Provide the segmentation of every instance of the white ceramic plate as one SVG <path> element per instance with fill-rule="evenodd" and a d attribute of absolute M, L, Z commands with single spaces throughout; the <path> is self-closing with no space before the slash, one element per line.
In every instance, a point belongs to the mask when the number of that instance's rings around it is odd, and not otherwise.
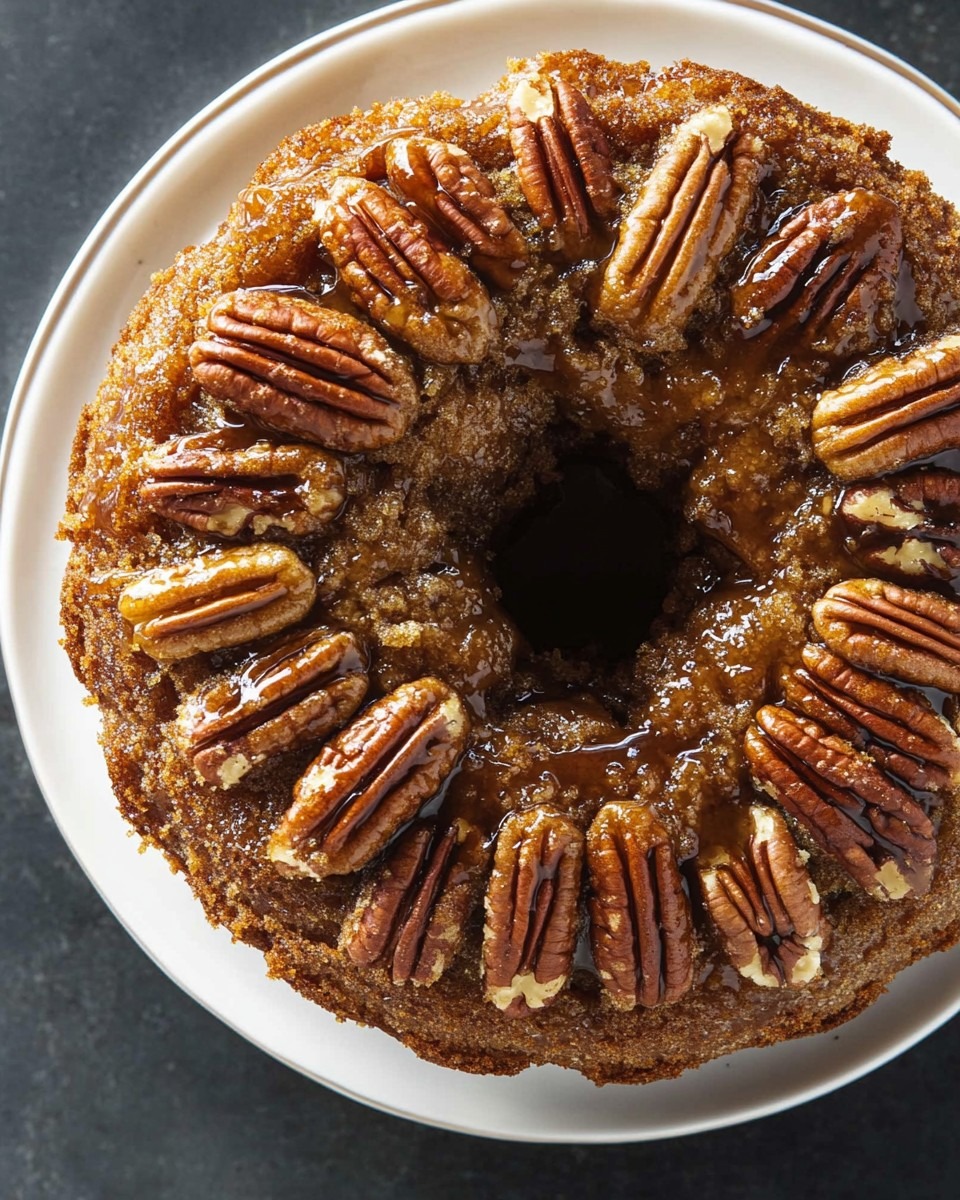
<path fill-rule="evenodd" d="M 80 407 L 95 391 L 117 332 L 154 270 L 165 266 L 181 246 L 206 237 L 258 162 L 285 133 L 318 118 L 386 97 L 443 88 L 468 97 L 500 75 L 507 56 L 585 46 L 625 60 L 647 58 L 655 67 L 685 56 L 777 83 L 822 107 L 891 129 L 901 160 L 928 172 L 941 192 L 960 200 L 960 107 L 921 76 L 870 46 L 770 3 L 624 0 L 460 0 L 426 0 L 382 10 L 306 42 L 239 83 L 177 134 L 132 181 L 93 231 L 54 297 L 29 353 L 12 405 L 0 463 L 3 503 L 0 531 L 0 621 L 11 688 L 31 762 L 62 834 L 106 901 L 136 940 L 179 985 L 249 1040 L 318 1081 L 382 1109 L 440 1126 L 503 1138 L 551 1141 L 626 1141 L 670 1136 L 734 1123 L 795 1105 L 865 1073 L 917 1041 L 960 1008 L 960 949 L 928 959 L 901 975 L 881 1002 L 836 1033 L 732 1056 L 677 1079 L 640 1088 L 612 1086 L 599 1090 L 571 1071 L 539 1067 L 512 1079 L 470 1077 L 426 1064 L 380 1032 L 342 1024 L 265 975 L 262 957 L 209 927 L 185 886 L 154 852 L 142 857 L 116 812 L 96 740 L 97 724 L 58 645 L 58 587 L 67 553 L 53 538 L 61 509 L 69 448 Z"/>

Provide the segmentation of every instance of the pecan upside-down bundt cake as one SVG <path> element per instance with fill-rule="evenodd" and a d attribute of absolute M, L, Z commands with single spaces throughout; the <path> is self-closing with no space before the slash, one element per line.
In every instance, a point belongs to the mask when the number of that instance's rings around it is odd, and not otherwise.
<path fill-rule="evenodd" d="M 960 753 L 954 719 L 960 684 L 960 473 L 960 219 L 921 176 L 888 159 L 888 136 L 815 111 L 780 90 L 686 62 L 657 73 L 579 52 L 523 60 L 479 99 L 396 100 L 294 133 L 260 167 L 211 241 L 182 252 L 135 308 L 76 435 L 64 532 L 74 543 L 62 595 L 67 652 L 102 710 L 104 750 L 123 816 L 183 873 L 211 919 L 263 951 L 270 971 L 336 1014 L 383 1028 L 429 1060 L 470 1071 L 508 1073 L 545 1061 L 576 1068 L 598 1082 L 660 1079 L 721 1053 L 830 1028 L 870 1004 L 897 970 L 960 936 Z"/>

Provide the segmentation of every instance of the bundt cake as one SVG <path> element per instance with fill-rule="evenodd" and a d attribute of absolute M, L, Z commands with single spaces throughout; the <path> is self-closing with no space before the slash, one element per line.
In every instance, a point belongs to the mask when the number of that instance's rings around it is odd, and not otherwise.
<path fill-rule="evenodd" d="M 85 406 L 76 435 L 63 533 L 73 543 L 61 599 L 66 652 L 102 712 L 104 752 L 122 815 L 183 874 L 211 920 L 263 951 L 269 971 L 335 1014 L 382 1028 L 431 1061 L 471 1072 L 514 1073 L 533 1063 L 558 1062 L 602 1083 L 661 1079 L 726 1052 L 827 1029 L 863 1010 L 902 967 L 960 937 L 960 749 L 954 724 L 960 684 L 960 325 L 960 218 L 920 174 L 889 159 L 887 135 L 814 110 L 781 90 L 685 61 L 659 72 L 579 51 L 516 61 L 492 89 L 468 103 L 445 94 L 378 104 L 295 132 L 260 166 L 213 237 L 158 273 L 123 330 L 98 395 Z"/>

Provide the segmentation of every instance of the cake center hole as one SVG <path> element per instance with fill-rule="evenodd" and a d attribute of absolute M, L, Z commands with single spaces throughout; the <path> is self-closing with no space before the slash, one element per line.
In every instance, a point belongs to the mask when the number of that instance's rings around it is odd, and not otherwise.
<path fill-rule="evenodd" d="M 654 618 L 659 614 L 668 585 L 670 518 L 653 495 L 637 491 L 624 467 L 602 458 L 582 456 L 565 462 L 559 481 L 541 489 L 536 498 L 504 531 L 492 566 L 506 608 L 535 651 L 596 649 L 604 658 L 616 659 L 631 653 L 644 641 Z"/>

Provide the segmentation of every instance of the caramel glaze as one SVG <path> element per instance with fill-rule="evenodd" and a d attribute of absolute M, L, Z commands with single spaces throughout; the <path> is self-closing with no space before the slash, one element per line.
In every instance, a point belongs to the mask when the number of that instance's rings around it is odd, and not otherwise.
<path fill-rule="evenodd" d="M 812 111 L 781 91 L 685 62 L 657 74 L 583 53 L 541 56 L 541 67 L 583 86 L 613 146 L 618 184 L 629 202 L 655 157 L 660 134 L 698 108 L 720 101 L 770 148 L 769 170 L 740 242 L 687 330 L 687 350 L 658 360 L 590 325 L 590 301 L 614 234 L 598 229 L 592 258 L 570 266 L 544 252 L 513 172 L 504 115 L 514 76 L 468 106 L 447 96 L 392 103 L 309 128 L 289 139 L 263 164 L 210 243 L 186 250 L 156 280 L 125 328 L 97 400 L 84 410 L 75 443 L 64 532 L 75 543 L 63 593 L 66 645 L 79 675 L 102 707 L 107 762 L 124 815 L 186 873 L 211 918 L 266 951 L 270 970 L 334 1011 L 387 1028 L 428 1058 L 468 1070 L 511 1073 L 536 1060 L 575 1066 L 599 1081 L 660 1078 L 713 1055 L 823 1027 L 858 1012 L 922 946 L 948 945 L 960 932 L 960 906 L 949 890 L 960 874 L 960 821 L 946 804 L 932 895 L 884 915 L 819 854 L 812 862 L 836 929 L 823 980 L 805 994 L 772 994 L 743 983 L 726 965 L 702 924 L 698 984 L 676 1008 L 623 1015 L 606 1008 L 587 973 L 548 1011 L 508 1023 L 478 1001 L 479 912 L 461 958 L 427 996 L 345 964 L 335 951 L 340 922 L 355 900 L 357 877 L 307 881 L 279 877 L 263 859 L 262 850 L 312 752 L 294 751 L 225 793 L 202 788 L 162 734 L 181 696 L 217 671 L 242 668 L 247 648 L 159 667 L 131 649 L 114 598 L 131 571 L 183 559 L 214 542 L 142 511 L 136 495 L 142 453 L 168 438 L 242 422 L 198 392 L 185 363 L 189 346 L 215 299 L 237 286 L 304 288 L 335 307 L 355 311 L 318 248 L 312 214 L 327 170 L 362 170 L 364 151 L 399 129 L 421 129 L 459 144 L 479 162 L 536 252 L 512 293 L 494 293 L 501 342 L 482 366 L 457 368 L 417 363 L 424 398 L 413 432 L 395 445 L 347 462 L 349 502 L 330 531 L 291 543 L 319 575 L 318 604 L 308 620 L 355 630 L 371 655 L 371 699 L 417 676 L 435 674 L 459 690 L 474 715 L 468 750 L 430 809 L 470 818 L 492 837 L 508 811 L 541 802 L 567 811 L 585 827 L 604 799 L 635 796 L 655 804 L 685 861 L 706 843 L 734 838 L 743 808 L 754 796 L 740 752 L 744 730 L 759 704 L 778 701 L 777 670 L 800 657 L 812 602 L 837 580 L 855 574 L 834 509 L 840 488 L 812 458 L 807 425 L 817 395 L 862 363 L 951 323 L 960 291 L 960 221 L 925 181 L 887 159 L 888 136 Z M 660 616 L 636 654 L 612 663 L 591 651 L 532 653 L 502 605 L 489 562 L 490 540 L 534 498 L 572 449 L 601 443 L 624 461 L 637 487 L 657 494 L 676 520 L 677 555 Z M 873 349 L 834 360 L 812 357 L 798 344 L 743 339 L 730 319 L 727 292 L 774 219 L 810 199 L 853 187 L 874 188 L 898 202 L 906 234 L 895 330 Z"/>

